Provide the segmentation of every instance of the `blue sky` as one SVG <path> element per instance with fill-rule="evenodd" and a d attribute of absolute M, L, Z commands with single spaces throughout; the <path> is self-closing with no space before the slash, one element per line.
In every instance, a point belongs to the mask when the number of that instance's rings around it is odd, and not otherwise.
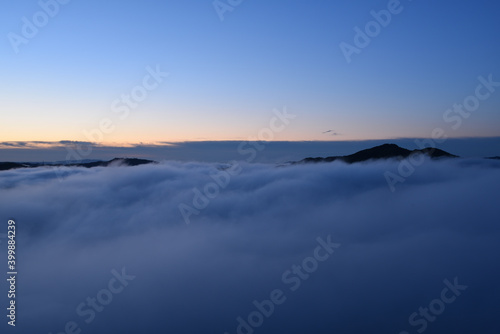
<path fill-rule="evenodd" d="M 83 132 L 98 129 L 102 118 L 113 122 L 113 130 L 95 137 L 100 142 L 113 144 L 168 141 L 245 140 L 267 125 L 275 108 L 285 108 L 298 117 L 284 131 L 275 134 L 274 140 L 358 140 L 429 136 L 434 128 L 441 126 L 449 137 L 500 136 L 499 121 L 500 92 L 493 92 L 456 130 L 442 119 L 445 111 L 474 93 L 480 76 L 500 81 L 499 4 L 491 1 L 400 1 L 400 14 L 392 14 L 391 22 L 358 54 L 348 64 L 339 46 L 342 42 L 354 45 L 355 26 L 362 28 L 374 19 L 369 12 L 387 10 L 389 1 L 243 1 L 225 14 L 222 22 L 211 1 L 73 1 L 59 5 L 59 11 L 25 44 L 18 45 L 18 54 L 9 39 L 9 32 L 22 36 L 23 16 L 31 22 L 41 9 L 40 2 L 30 1 L 5 2 L 0 17 L 0 32 L 4 37 L 0 43 L 2 57 L 0 61 L 2 110 L 0 128 L 0 141 L 53 141 L 66 140 L 89 141 Z M 122 120 L 112 109 L 112 103 L 142 83 L 149 67 L 168 72 L 168 76 Z"/>

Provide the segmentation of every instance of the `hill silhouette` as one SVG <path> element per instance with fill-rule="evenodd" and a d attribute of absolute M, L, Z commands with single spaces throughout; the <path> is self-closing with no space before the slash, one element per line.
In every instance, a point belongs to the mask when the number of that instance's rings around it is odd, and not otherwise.
<path fill-rule="evenodd" d="M 101 167 L 106 167 L 112 165 L 131 166 L 135 166 L 154 163 L 158 163 L 156 161 L 143 159 L 133 158 L 115 158 L 108 161 L 96 161 L 81 163 L 71 163 L 67 164 L 61 163 L 54 164 L 36 163 L 26 163 L 4 162 L 0 162 L 0 171 L 22 168 L 34 168 L 46 166 L 47 167 L 82 167 L 86 168 Z"/>
<path fill-rule="evenodd" d="M 157 163 L 157 162 L 150 160 L 134 158 L 115 158 L 109 161 L 100 161 L 67 165 L 69 166 L 73 166 L 89 168 L 96 167 L 106 167 L 112 165 L 135 166 L 153 163 Z"/>
<path fill-rule="evenodd" d="M 8 170 L 12 169 L 21 168 L 31 167 L 28 165 L 19 163 L 9 162 L 0 162 L 0 171 Z"/>
<path fill-rule="evenodd" d="M 417 150 L 410 150 L 402 148 L 395 144 L 384 144 L 372 148 L 363 150 L 350 155 L 344 156 L 317 157 L 315 158 L 309 157 L 294 163 L 314 163 L 338 161 L 342 161 L 351 164 L 370 160 L 391 159 L 395 158 L 398 159 L 403 159 L 408 157 L 413 154 L 424 154 L 432 158 L 457 158 L 457 156 L 436 148 L 428 148 Z"/>

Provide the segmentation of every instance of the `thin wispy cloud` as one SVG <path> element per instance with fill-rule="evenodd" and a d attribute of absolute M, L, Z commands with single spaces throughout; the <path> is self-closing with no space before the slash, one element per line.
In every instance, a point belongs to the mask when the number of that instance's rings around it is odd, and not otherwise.
<path fill-rule="evenodd" d="M 328 130 L 321 133 L 326 134 L 330 134 L 332 136 L 339 136 L 340 134 L 333 130 Z"/>

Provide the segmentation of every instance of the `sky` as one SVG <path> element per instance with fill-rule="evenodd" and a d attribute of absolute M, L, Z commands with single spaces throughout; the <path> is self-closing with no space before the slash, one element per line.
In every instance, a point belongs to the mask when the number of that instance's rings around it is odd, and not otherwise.
<path fill-rule="evenodd" d="M 500 155 L 500 46 L 498 42 L 500 4 L 494 1 L 368 0 L 203 0 L 83 1 L 73 0 L 0 0 L 0 161 L 67 161 L 127 157 L 149 158 L 158 162 L 128 168 L 118 163 L 105 167 L 44 166 L 0 171 L 0 259 L 8 260 L 9 226 L 15 226 L 17 329 L 8 324 L 6 305 L 15 299 L 6 293 L 13 286 L 5 279 L 0 280 L 1 333 L 218 333 L 222 334 L 327 333 L 499 333 L 500 227 L 499 218 L 500 160 L 483 158 Z M 337 161 L 325 164 L 285 164 L 307 157 L 345 155 L 388 142 L 410 149 L 437 146 L 463 159 L 433 159 L 420 155 L 401 160 L 374 160 L 351 165 Z"/>
<path fill-rule="evenodd" d="M 203 141 L 246 140 L 268 127 L 277 110 L 285 110 L 296 117 L 269 138 L 276 141 L 348 141 L 431 137 L 434 129 L 442 128 L 448 137 L 499 137 L 500 93 L 494 83 L 484 88 L 484 82 L 500 82 L 499 4 L 493 1 L 339 1 L 266 1 L 262 0 L 223 2 L 183 0 L 152 1 L 36 1 L 3 1 L 0 16 L 0 63 L 1 81 L 0 142 L 29 141 L 83 141 L 115 146 L 144 143 Z M 465 101 L 471 104 L 471 112 L 446 111 Z M 358 29 L 370 35 L 356 37 Z M 482 98 L 476 99 L 478 85 Z M 374 23 L 377 16 L 382 24 Z"/>

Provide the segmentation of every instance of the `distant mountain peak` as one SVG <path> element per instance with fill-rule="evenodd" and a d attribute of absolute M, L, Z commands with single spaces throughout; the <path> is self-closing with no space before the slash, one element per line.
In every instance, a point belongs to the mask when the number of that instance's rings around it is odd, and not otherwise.
<path fill-rule="evenodd" d="M 391 159 L 393 158 L 398 159 L 403 159 L 408 157 L 413 154 L 424 154 L 432 158 L 456 158 L 457 156 L 436 148 L 426 148 L 419 150 L 414 150 L 412 151 L 391 143 L 380 145 L 375 147 L 359 151 L 353 154 L 345 156 L 332 156 L 324 158 L 320 157 L 316 158 L 309 157 L 297 162 L 300 163 L 314 163 L 323 162 L 342 161 L 348 163 L 356 163 L 370 160 Z"/>

